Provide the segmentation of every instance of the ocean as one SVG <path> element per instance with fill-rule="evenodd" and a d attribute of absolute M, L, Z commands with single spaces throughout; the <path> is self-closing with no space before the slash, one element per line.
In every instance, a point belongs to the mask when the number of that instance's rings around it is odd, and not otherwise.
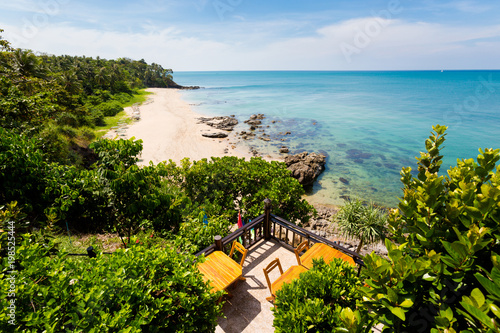
<path fill-rule="evenodd" d="M 265 155 L 277 156 L 280 147 L 287 146 L 292 154 L 304 151 L 325 153 L 328 157 L 325 171 L 307 192 L 308 200 L 313 203 L 341 205 L 346 198 L 356 198 L 381 205 L 395 207 L 402 195 L 400 173 L 402 167 L 417 168 L 415 157 L 425 150 L 425 140 L 435 124 L 445 125 L 449 127 L 443 155 L 442 175 L 460 159 L 477 158 L 479 148 L 500 148 L 500 71 L 357 71 L 353 72 L 333 71 L 253 71 L 223 72 L 175 72 L 174 79 L 177 83 L 186 86 L 198 85 L 204 89 L 183 91 L 183 99 L 192 105 L 194 111 L 208 116 L 235 115 L 240 122 L 236 131 L 248 130 L 249 126 L 243 123 L 252 114 L 264 113 L 263 128 L 272 141 L 254 140 L 244 142 Z"/>

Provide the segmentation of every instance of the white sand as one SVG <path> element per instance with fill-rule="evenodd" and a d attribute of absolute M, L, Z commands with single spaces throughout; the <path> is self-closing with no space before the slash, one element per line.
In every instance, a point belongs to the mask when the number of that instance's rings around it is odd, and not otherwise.
<path fill-rule="evenodd" d="M 203 158 L 231 156 L 250 158 L 250 153 L 246 151 L 245 147 L 239 148 L 233 131 L 226 139 L 214 139 L 202 137 L 201 132 L 222 132 L 204 124 L 198 124 L 198 118 L 203 116 L 192 111 L 188 103 L 181 99 L 181 95 L 177 89 L 151 88 L 146 90 L 154 93 L 148 96 L 152 98 L 152 102 L 139 106 L 141 118 L 129 125 L 124 134 L 125 138 L 143 139 L 143 150 L 138 165 L 148 165 L 151 160 L 155 164 L 170 160 L 178 164 L 185 156 L 193 160 L 199 160 Z M 131 115 L 132 107 L 125 110 Z M 227 148 L 227 153 L 223 152 Z"/>

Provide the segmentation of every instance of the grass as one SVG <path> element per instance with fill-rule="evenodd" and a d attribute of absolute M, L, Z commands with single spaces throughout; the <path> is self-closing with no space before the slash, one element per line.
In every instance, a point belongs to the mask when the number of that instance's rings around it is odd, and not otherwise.
<path fill-rule="evenodd" d="M 64 250 L 70 253 L 80 254 L 85 254 L 87 253 L 86 249 L 91 246 L 94 248 L 95 252 L 113 252 L 121 246 L 122 242 L 117 234 L 82 234 L 70 235 L 62 233 L 54 236 L 57 242 L 60 250 Z"/>
<path fill-rule="evenodd" d="M 62 232 L 54 235 L 55 240 L 58 244 L 59 250 L 63 250 L 75 254 L 86 254 L 88 247 L 93 246 L 95 253 L 104 252 L 114 252 L 119 248 L 123 247 L 122 241 L 117 233 L 89 234 L 70 234 L 70 237 L 66 232 Z M 127 240 L 127 238 L 124 238 L 125 242 L 135 244 L 134 240 L 142 244 L 152 247 L 166 247 L 169 243 L 168 239 L 156 235 L 154 231 L 150 230 L 144 230 L 135 235 L 132 236 L 132 241 Z"/>
<path fill-rule="evenodd" d="M 144 89 L 140 89 L 142 90 L 139 90 L 133 95 L 131 100 L 123 105 L 123 107 L 128 107 L 133 105 L 134 104 L 138 103 L 140 104 L 146 101 L 148 97 L 148 96 L 152 94 L 151 92 L 148 92 Z"/>
<path fill-rule="evenodd" d="M 97 139 L 101 138 L 104 135 L 113 127 L 119 126 L 117 125 L 120 123 L 132 124 L 132 119 L 128 117 L 127 113 L 124 110 L 112 117 L 106 117 L 104 120 L 106 125 L 98 128 L 95 133 Z M 146 91 L 145 89 L 141 89 L 136 92 L 129 101 L 121 105 L 124 108 L 129 107 L 135 104 L 141 104 L 146 101 L 148 97 L 151 93 Z"/>

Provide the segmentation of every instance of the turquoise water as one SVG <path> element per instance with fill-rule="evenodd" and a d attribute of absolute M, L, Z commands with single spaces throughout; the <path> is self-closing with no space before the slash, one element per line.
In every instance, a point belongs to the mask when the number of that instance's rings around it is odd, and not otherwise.
<path fill-rule="evenodd" d="M 238 130 L 248 130 L 248 125 L 242 123 L 252 114 L 261 113 L 266 115 L 264 122 L 266 133 L 270 134 L 272 140 L 268 142 L 256 139 L 246 143 L 264 154 L 276 155 L 282 145 L 289 147 L 292 154 L 303 151 L 327 153 L 328 157 L 326 170 L 308 193 L 312 202 L 327 204 L 341 204 L 345 197 L 355 197 L 380 204 L 395 206 L 402 193 L 399 173 L 402 167 L 410 166 L 416 170 L 415 156 L 424 150 L 424 142 L 435 124 L 448 125 L 449 129 L 445 145 L 443 171 L 456 164 L 457 158 L 477 158 L 479 148 L 500 148 L 500 71 L 452 71 L 330 72 L 278 71 L 274 72 L 179 72 L 174 74 L 175 81 L 182 85 L 200 85 L 203 89 L 183 92 L 183 98 L 193 105 L 194 111 L 208 115 L 234 115 L 241 121 Z M 281 135 L 288 130 L 292 135 Z"/>

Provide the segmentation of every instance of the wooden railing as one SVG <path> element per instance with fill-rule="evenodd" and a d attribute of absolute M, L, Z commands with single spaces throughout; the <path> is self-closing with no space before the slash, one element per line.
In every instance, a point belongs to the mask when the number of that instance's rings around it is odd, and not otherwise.
<path fill-rule="evenodd" d="M 357 253 L 345 248 L 334 242 L 330 241 L 296 225 L 282 218 L 271 213 L 271 200 L 264 200 L 265 206 L 265 213 L 259 216 L 246 225 L 223 238 L 220 236 L 215 236 L 215 243 L 196 254 L 196 256 L 203 254 L 208 255 L 215 251 L 223 251 L 228 253 L 233 241 L 238 240 L 247 250 L 262 239 L 268 240 L 273 239 L 277 241 L 286 248 L 292 250 L 304 240 L 308 240 L 311 243 L 324 243 L 352 257 L 359 266 L 364 266 L 362 259 Z"/>
<path fill-rule="evenodd" d="M 336 243 L 315 234 L 308 230 L 302 228 L 278 216 L 271 214 L 270 224 L 271 230 L 271 237 L 277 241 L 283 246 L 293 251 L 303 240 L 308 240 L 310 244 L 313 243 L 323 243 L 344 253 L 352 257 L 358 265 L 365 266 L 360 256 L 355 252 L 343 247 Z"/>
<path fill-rule="evenodd" d="M 215 243 L 201 251 L 196 253 L 196 257 L 202 254 L 208 255 L 213 252 L 217 250 L 223 251 L 229 253 L 233 241 L 236 240 L 242 244 L 245 248 L 249 248 L 264 238 L 264 226 L 265 214 L 262 214 L 245 225 L 232 233 L 223 238 L 219 236 L 215 236 Z"/>

